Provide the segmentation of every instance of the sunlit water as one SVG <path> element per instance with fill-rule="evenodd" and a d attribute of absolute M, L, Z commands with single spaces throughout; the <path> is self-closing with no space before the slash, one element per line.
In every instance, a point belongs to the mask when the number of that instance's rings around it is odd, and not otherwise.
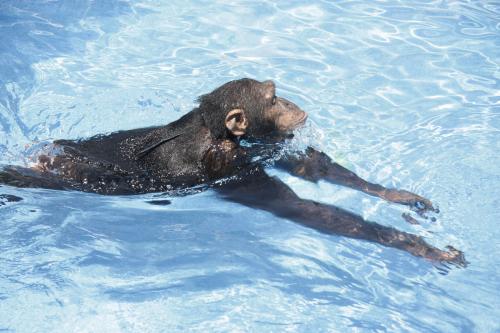
<path fill-rule="evenodd" d="M 301 140 L 313 141 L 331 156 L 371 181 L 411 190 L 432 199 L 441 209 L 436 222 L 423 221 L 419 227 L 408 224 L 400 216 L 407 209 L 326 183 L 312 184 L 272 170 L 304 197 L 342 206 L 373 220 L 424 236 L 437 247 L 451 244 L 464 251 L 470 264 L 466 269 L 452 268 L 447 274 L 430 263 L 400 251 L 361 241 L 325 235 L 272 215 L 220 200 L 212 191 L 184 197 L 167 197 L 172 203 L 163 207 L 146 203 L 155 195 L 110 197 L 82 193 L 0 187 L 0 193 L 23 197 L 21 202 L 5 202 L 0 208 L 0 331 L 15 332 L 283 332 L 489 332 L 500 331 L 500 227 L 500 74 L 500 3 L 485 1 L 313 1 L 27 1 L 0 0 L 0 164 L 29 165 L 31 155 L 45 142 L 59 138 L 78 138 L 111 131 L 169 123 L 195 106 L 195 98 L 229 80 L 242 77 L 275 80 L 279 94 L 294 101 L 310 114 L 310 123 Z"/>

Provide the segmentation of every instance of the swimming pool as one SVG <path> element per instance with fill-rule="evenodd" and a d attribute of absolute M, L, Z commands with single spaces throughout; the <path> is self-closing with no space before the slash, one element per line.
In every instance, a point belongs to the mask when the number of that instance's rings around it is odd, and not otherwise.
<path fill-rule="evenodd" d="M 155 195 L 113 197 L 82 193 L 0 187 L 0 193 L 23 197 L 21 202 L 4 202 L 0 209 L 0 332 L 178 332 L 195 331 L 248 332 L 490 332 L 499 331 L 500 285 L 498 278 L 500 182 L 500 80 L 500 4 L 486 1 L 418 1 L 408 5 L 395 1 L 227 1 L 42 1 L 35 3 L 5 0 L 0 3 L 0 164 L 25 165 L 42 143 L 59 138 L 75 138 L 113 131 L 169 123 L 195 106 L 195 98 L 229 80 L 242 77 L 275 80 L 279 94 L 295 102 L 310 115 L 309 139 L 337 160 L 371 181 L 416 192 L 432 199 L 441 208 L 437 220 L 411 226 L 400 217 L 405 209 L 347 189 L 324 183 L 312 184 L 271 169 L 303 197 L 345 207 L 369 219 L 421 235 L 440 248 L 450 244 L 464 251 L 470 265 L 464 269 L 455 268 L 445 271 L 407 253 L 362 241 L 325 235 L 263 212 L 220 200 L 210 191 L 184 197 L 166 197 L 172 204 L 159 206 L 146 203 Z"/>

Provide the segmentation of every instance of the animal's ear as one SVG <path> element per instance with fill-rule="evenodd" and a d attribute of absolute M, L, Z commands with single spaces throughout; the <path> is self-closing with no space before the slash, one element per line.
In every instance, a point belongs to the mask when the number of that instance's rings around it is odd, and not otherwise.
<path fill-rule="evenodd" d="M 245 134 L 248 125 L 248 121 L 246 117 L 243 109 L 233 109 L 227 113 L 225 120 L 225 126 L 233 135 L 237 136 L 241 136 Z"/>
<path fill-rule="evenodd" d="M 264 88 L 264 95 L 266 99 L 270 99 L 274 97 L 275 95 L 276 89 L 275 84 L 272 80 L 269 80 L 262 82 L 262 84 Z"/>

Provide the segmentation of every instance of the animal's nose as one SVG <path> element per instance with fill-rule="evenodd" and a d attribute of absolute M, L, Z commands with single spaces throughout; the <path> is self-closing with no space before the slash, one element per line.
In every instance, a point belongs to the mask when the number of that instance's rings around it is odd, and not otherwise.
<path fill-rule="evenodd" d="M 284 98 L 279 98 L 279 100 L 282 106 L 287 109 L 292 110 L 296 109 L 300 110 L 300 108 L 295 104 Z"/>

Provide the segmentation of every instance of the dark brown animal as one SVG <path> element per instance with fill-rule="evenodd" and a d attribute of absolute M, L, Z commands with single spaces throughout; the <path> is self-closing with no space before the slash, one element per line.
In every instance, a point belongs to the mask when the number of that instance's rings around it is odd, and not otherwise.
<path fill-rule="evenodd" d="M 293 131 L 304 123 L 307 117 L 306 113 L 293 103 L 275 95 L 275 84 L 271 81 L 260 82 L 249 79 L 242 79 L 229 82 L 199 99 L 199 106 L 176 121 L 163 126 L 116 132 L 109 135 L 100 135 L 84 140 L 58 140 L 39 156 L 39 164 L 32 168 L 7 167 L 0 174 L 0 182 L 21 187 L 40 187 L 56 189 L 78 190 L 103 194 L 134 194 L 152 192 L 170 192 L 200 186 L 213 188 L 225 199 L 270 212 L 323 232 L 367 240 L 407 251 L 414 255 L 438 261 L 452 262 L 462 266 L 466 263 L 463 254 L 451 247 L 444 251 L 429 245 L 420 237 L 372 222 L 365 221 L 359 216 L 337 207 L 299 198 L 284 182 L 266 174 L 265 165 L 274 165 L 304 179 L 315 182 L 322 180 L 352 188 L 389 201 L 410 206 L 420 211 L 434 210 L 430 200 L 403 190 L 389 189 L 362 179 L 354 173 L 335 163 L 325 154 L 310 147 L 302 152 L 290 152 L 283 147 Z"/>

